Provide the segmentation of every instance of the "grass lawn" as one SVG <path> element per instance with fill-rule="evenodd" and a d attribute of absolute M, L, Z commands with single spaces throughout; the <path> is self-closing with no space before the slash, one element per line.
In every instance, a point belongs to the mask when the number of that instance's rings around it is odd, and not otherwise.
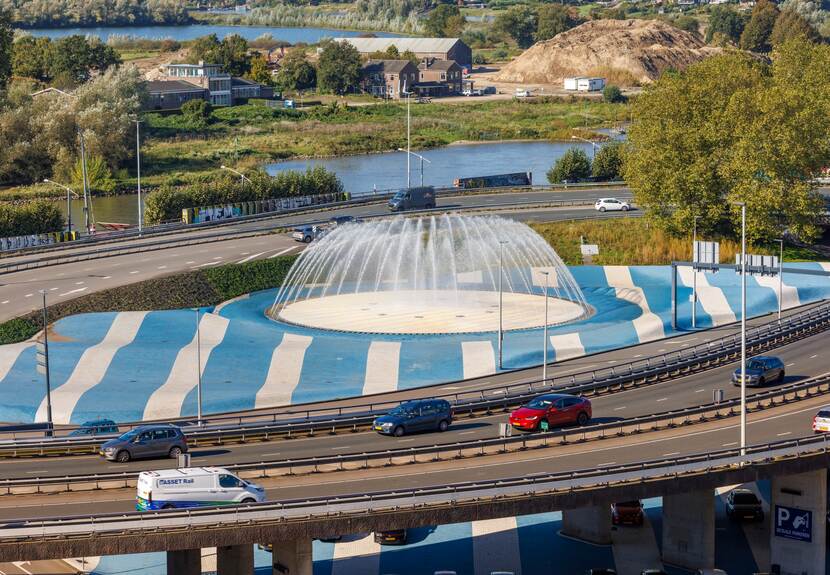
<path fill-rule="evenodd" d="M 578 265 L 582 263 L 580 252 L 580 236 L 584 237 L 585 243 L 599 245 L 599 255 L 592 258 L 595 265 L 666 265 L 673 261 L 688 261 L 691 256 L 692 236 L 673 237 L 649 224 L 645 218 L 628 217 L 599 220 L 590 220 L 566 222 L 531 223 L 531 227 L 546 239 L 568 265 Z M 795 246 L 785 246 L 784 261 L 825 261 L 826 257 L 808 249 Z M 736 254 L 740 249 L 740 243 L 720 238 L 721 263 L 734 263 Z M 748 253 L 778 254 L 777 245 L 767 246 L 755 246 L 751 252 L 748 247 Z M 719 239 L 706 237 L 707 241 Z"/>

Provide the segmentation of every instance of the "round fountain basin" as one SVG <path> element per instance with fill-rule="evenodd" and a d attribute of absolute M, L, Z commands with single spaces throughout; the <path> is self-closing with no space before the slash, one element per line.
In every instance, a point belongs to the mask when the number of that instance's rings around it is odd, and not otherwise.
<path fill-rule="evenodd" d="M 499 323 L 499 293 L 491 291 L 398 290 L 342 294 L 296 301 L 278 310 L 277 319 L 294 324 L 321 329 L 341 331 L 390 334 L 439 334 L 484 332 L 497 331 Z M 503 330 L 536 329 L 544 325 L 545 298 L 541 295 L 504 292 L 503 297 Z M 583 318 L 586 312 L 582 305 L 560 298 L 548 297 L 548 325 L 555 325 L 574 321 Z"/>

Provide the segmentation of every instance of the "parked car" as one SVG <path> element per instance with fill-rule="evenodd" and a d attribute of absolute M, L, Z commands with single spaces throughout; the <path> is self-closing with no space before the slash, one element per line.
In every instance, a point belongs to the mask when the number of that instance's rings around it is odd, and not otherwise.
<path fill-rule="evenodd" d="M 350 223 L 356 223 L 359 221 L 354 216 L 348 215 L 342 215 L 338 216 L 335 216 L 329 219 L 329 224 L 336 227 L 336 226 L 345 224 Z"/>
<path fill-rule="evenodd" d="M 628 211 L 632 208 L 629 203 L 615 198 L 601 198 L 595 201 L 595 210 L 602 212 L 609 211 Z"/>
<path fill-rule="evenodd" d="M 137 427 L 121 435 L 102 444 L 99 453 L 108 460 L 126 463 L 132 459 L 165 457 L 176 458 L 181 454 L 188 451 L 187 440 L 179 427 L 169 424 L 155 424 Z"/>
<path fill-rule="evenodd" d="M 762 386 L 770 382 L 780 382 L 784 380 L 785 376 L 785 366 L 782 360 L 773 356 L 757 356 L 748 360 L 745 368 L 746 378 L 745 386 Z M 741 385 L 741 370 L 739 366 L 732 374 L 732 383 L 737 386 Z"/>
<path fill-rule="evenodd" d="M 303 226 L 296 227 L 292 233 L 292 238 L 296 241 L 305 243 L 309 243 L 316 239 L 318 239 L 325 234 L 325 230 L 323 227 L 315 225 L 305 225 Z"/>
<path fill-rule="evenodd" d="M 167 469 L 155 471 L 144 471 L 139 474 L 137 485 L 136 509 L 140 511 L 150 510 L 184 508 L 217 505 L 257 503 L 265 501 L 265 490 L 259 486 L 241 479 L 226 469 L 214 467 L 195 467 L 179 469 Z"/>
<path fill-rule="evenodd" d="M 398 529 L 400 530 L 378 531 L 374 532 L 374 538 L 375 542 L 381 545 L 402 545 L 406 544 L 407 538 L 407 529 Z"/>
<path fill-rule="evenodd" d="M 764 517 L 764 513 L 762 503 L 756 495 L 749 489 L 737 488 L 730 491 L 727 496 L 726 505 L 726 513 L 729 518 L 736 519 L 750 519 L 759 521 L 763 521 Z"/>
<path fill-rule="evenodd" d="M 283 102 L 283 107 L 287 109 L 294 109 L 295 105 L 294 100 L 290 99 L 285 99 Z"/>
<path fill-rule="evenodd" d="M 422 186 L 399 190 L 390 200 L 387 205 L 390 211 L 402 211 L 410 209 L 430 209 L 436 207 L 436 195 L 433 186 Z"/>
<path fill-rule="evenodd" d="M 830 406 L 821 408 L 813 418 L 812 428 L 815 433 L 819 433 L 830 432 Z"/>
<path fill-rule="evenodd" d="M 531 91 L 527 89 L 523 88 L 516 88 L 515 95 L 515 97 L 520 98 L 526 98 L 531 96 Z"/>
<path fill-rule="evenodd" d="M 373 429 L 382 434 L 400 437 L 410 432 L 438 430 L 442 432 L 447 430 L 453 419 L 453 411 L 448 401 L 440 399 L 425 399 L 404 402 L 387 414 L 375 419 L 373 423 Z"/>
<path fill-rule="evenodd" d="M 467 88 L 466 88 L 462 91 L 462 95 L 465 96 L 470 97 L 475 96 L 479 96 L 481 95 L 481 91 L 477 89 Z"/>
<path fill-rule="evenodd" d="M 482 89 L 482 93 L 485 95 L 493 94 L 497 94 L 497 90 L 495 86 L 487 86 Z"/>
<path fill-rule="evenodd" d="M 572 395 L 551 393 L 536 397 L 510 414 L 509 421 L 512 426 L 517 429 L 529 431 L 540 430 L 545 422 L 548 427 L 557 427 L 571 424 L 586 425 L 592 417 L 592 409 L 590 401 L 586 398 Z"/>
<path fill-rule="evenodd" d="M 642 503 L 638 500 L 613 503 L 611 509 L 612 525 L 630 524 L 631 525 L 642 526 L 644 521 L 644 516 Z"/>
<path fill-rule="evenodd" d="M 114 421 L 107 419 L 101 419 L 82 423 L 80 427 L 72 431 L 69 436 L 74 437 L 118 433 L 119 429 Z"/>

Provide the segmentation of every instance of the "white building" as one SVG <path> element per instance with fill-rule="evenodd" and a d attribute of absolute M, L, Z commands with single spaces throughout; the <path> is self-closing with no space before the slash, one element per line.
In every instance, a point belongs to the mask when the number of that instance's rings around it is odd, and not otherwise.
<path fill-rule="evenodd" d="M 605 78 L 577 78 L 577 91 L 584 92 L 588 92 L 601 91 L 605 86 Z"/>

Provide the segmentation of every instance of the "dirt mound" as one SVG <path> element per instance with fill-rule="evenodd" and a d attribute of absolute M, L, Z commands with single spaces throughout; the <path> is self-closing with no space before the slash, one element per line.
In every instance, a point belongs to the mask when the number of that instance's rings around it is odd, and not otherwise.
<path fill-rule="evenodd" d="M 605 77 L 608 82 L 625 86 L 652 82 L 667 68 L 682 69 L 720 51 L 706 46 L 701 40 L 664 22 L 653 20 L 597 20 L 590 21 L 546 41 L 537 43 L 505 67 L 494 77 L 496 81 L 526 83 L 559 83 L 566 77 L 581 76 Z"/>

